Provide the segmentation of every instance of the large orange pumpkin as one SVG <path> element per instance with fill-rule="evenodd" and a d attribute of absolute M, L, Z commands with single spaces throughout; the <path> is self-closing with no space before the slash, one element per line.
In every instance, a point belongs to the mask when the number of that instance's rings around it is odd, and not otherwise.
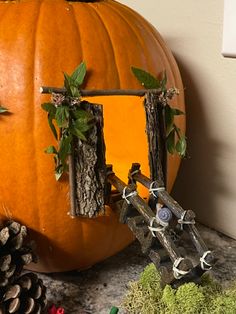
<path fill-rule="evenodd" d="M 0 212 L 2 217 L 13 218 L 27 225 L 31 230 L 31 236 L 36 240 L 40 262 L 35 266 L 31 265 L 35 270 L 49 272 L 86 268 L 121 250 L 132 241 L 133 237 L 126 226 L 119 223 L 116 211 L 107 206 L 105 215 L 94 219 L 78 218 L 73 219 L 67 214 L 69 209 L 68 192 L 68 179 L 57 183 L 54 177 L 54 164 L 52 158 L 44 153 L 44 148 L 53 143 L 53 138 L 49 129 L 45 112 L 41 108 L 41 104 L 49 98 L 39 94 L 40 85 L 63 86 L 63 71 L 71 73 L 82 60 L 87 62 L 88 72 L 86 89 L 107 89 L 111 88 L 136 89 L 141 87 L 130 71 L 131 66 L 140 67 L 158 76 L 166 69 L 169 86 L 177 86 L 181 93 L 173 102 L 173 106 L 184 110 L 183 90 L 179 70 L 173 57 L 160 35 L 146 20 L 129 8 L 113 0 L 67 2 L 63 0 L 37 0 L 1 1 L 0 2 L 0 104 L 8 107 L 12 114 L 0 118 Z M 142 99 L 137 97 L 117 96 L 115 97 L 98 97 L 93 101 L 104 104 L 105 136 L 107 151 L 107 163 L 113 163 L 116 174 L 126 181 L 128 170 L 132 162 L 140 162 L 144 173 L 149 175 L 147 153 L 147 141 L 145 133 L 145 120 Z M 168 174 L 168 187 L 172 187 L 179 165 L 179 158 L 170 156 Z M 184 131 L 184 118 L 180 117 L 178 123 Z"/>

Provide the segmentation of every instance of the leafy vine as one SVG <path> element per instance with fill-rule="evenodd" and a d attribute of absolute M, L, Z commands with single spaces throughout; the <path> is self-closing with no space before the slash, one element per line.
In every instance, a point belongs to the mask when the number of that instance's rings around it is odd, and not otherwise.
<path fill-rule="evenodd" d="M 92 114 L 81 108 L 80 87 L 83 83 L 86 73 L 86 66 L 84 62 L 82 62 L 71 75 L 64 73 L 64 81 L 65 93 L 62 94 L 52 93 L 52 98 L 51 102 L 42 104 L 42 108 L 48 113 L 48 123 L 54 136 L 58 143 L 57 147 L 51 145 L 46 148 L 45 152 L 54 155 L 55 167 L 55 174 L 56 180 L 59 180 L 64 172 L 68 172 L 68 164 L 67 160 L 72 151 L 73 139 L 76 138 L 86 142 L 87 131 L 94 125 L 94 118 Z"/>
<path fill-rule="evenodd" d="M 167 149 L 170 154 L 178 153 L 182 157 L 184 157 L 186 153 L 186 139 L 185 135 L 181 134 L 181 130 L 177 126 L 174 121 L 175 116 L 182 115 L 185 113 L 176 108 L 172 108 L 168 103 L 174 96 L 180 94 L 177 88 L 171 88 L 167 89 L 167 79 L 166 72 L 164 72 L 163 78 L 159 80 L 159 79 L 155 77 L 151 74 L 141 69 L 135 67 L 131 67 L 132 71 L 135 76 L 142 85 L 147 89 L 159 89 L 161 92 L 159 96 L 159 102 L 164 105 L 164 109 L 166 130 L 166 143 Z"/>
<path fill-rule="evenodd" d="M 55 167 L 55 176 L 58 181 L 64 172 L 68 172 L 68 158 L 72 152 L 74 139 L 76 138 L 86 142 L 88 131 L 92 128 L 95 122 L 95 117 L 89 112 L 82 108 L 80 88 L 84 81 L 86 74 L 86 65 L 83 61 L 70 76 L 64 72 L 64 87 L 63 92 L 56 93 L 50 90 L 52 97 L 50 102 L 42 104 L 42 108 L 48 113 L 48 123 L 54 136 L 57 141 L 57 148 L 53 145 L 48 146 L 45 150 L 46 153 L 54 155 Z M 149 73 L 139 68 L 132 67 L 132 72 L 143 86 L 147 89 L 158 89 L 162 92 L 159 95 L 159 102 L 164 105 L 166 132 L 166 143 L 168 152 L 172 154 L 176 152 L 183 158 L 186 152 L 186 140 L 185 136 L 181 134 L 181 130 L 177 126 L 174 121 L 175 116 L 185 114 L 178 109 L 171 107 L 168 103 L 179 91 L 175 88 L 166 89 L 167 77 L 165 72 L 163 78 L 159 80 Z M 0 106 L 0 113 L 7 112 L 6 108 Z"/>

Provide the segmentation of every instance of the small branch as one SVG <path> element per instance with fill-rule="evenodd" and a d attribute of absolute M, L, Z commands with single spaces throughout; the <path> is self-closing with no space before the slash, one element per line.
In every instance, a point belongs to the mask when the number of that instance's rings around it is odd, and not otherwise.
<path fill-rule="evenodd" d="M 107 176 L 108 182 L 116 188 L 119 192 L 123 194 L 125 190 L 125 195 L 129 195 L 129 201 L 132 206 L 138 211 L 142 218 L 147 224 L 147 226 L 150 226 L 150 223 L 155 216 L 155 214 L 145 201 L 144 199 L 137 194 L 131 194 L 136 191 L 135 185 L 127 185 L 113 173 L 111 171 Z M 162 245 L 167 251 L 170 257 L 173 262 L 181 257 L 180 253 L 178 249 L 168 233 L 167 230 L 163 230 L 159 231 L 158 230 L 154 232 L 156 236 Z M 180 265 L 180 270 L 190 270 L 192 267 L 192 262 L 188 258 L 184 258 Z M 133 221 L 135 221 L 134 216 L 133 219 L 131 218 Z M 158 225 L 154 225 L 155 228 Z M 129 222 L 128 225 L 130 227 Z M 126 200 L 123 201 L 126 202 Z"/>
<path fill-rule="evenodd" d="M 169 194 L 166 190 L 162 191 L 159 191 L 158 194 L 159 199 L 169 208 L 178 219 L 181 219 L 182 216 L 185 211 L 184 210 Z M 187 224 L 186 227 L 189 233 L 193 243 L 195 246 L 200 256 L 202 256 L 208 249 L 204 241 L 201 237 L 196 227 L 192 224 Z M 147 177 L 140 172 L 142 171 L 139 171 L 132 176 L 135 183 L 136 181 L 148 188 L 149 188 L 152 181 Z M 185 219 L 188 221 L 194 220 L 195 216 L 195 213 L 191 210 L 187 210 L 186 214 L 185 215 Z M 214 262 L 214 257 L 212 254 L 208 254 L 208 258 L 207 262 L 211 264 L 215 263 Z M 162 182 L 157 181 L 156 179 L 156 187 L 160 187 L 162 186 Z M 139 169 L 138 164 L 133 164 L 133 168 L 135 166 L 137 170 Z"/>
<path fill-rule="evenodd" d="M 128 96 L 141 96 L 139 97 L 145 96 L 146 92 L 157 93 L 157 94 L 161 93 L 161 89 L 153 89 L 145 90 L 147 89 L 141 90 L 128 90 L 116 89 L 113 89 L 109 90 L 80 90 L 80 92 L 81 96 L 86 97 L 91 96 L 113 96 L 118 95 L 123 96 L 127 95 Z M 66 89 L 64 88 L 59 88 L 42 86 L 41 88 L 40 86 L 40 93 L 42 94 L 61 93 L 66 93 Z"/>
<path fill-rule="evenodd" d="M 166 133 L 163 121 L 164 116 L 163 113 L 163 105 L 160 101 L 158 95 L 154 93 L 150 93 L 149 89 L 144 100 L 144 105 L 146 117 L 146 132 L 148 140 L 148 145 L 149 155 L 148 153 L 150 172 L 151 180 L 153 181 L 157 179 L 163 181 L 166 185 L 166 144 L 165 135 Z M 153 203 L 154 199 L 150 202 Z"/>
<path fill-rule="evenodd" d="M 74 154 L 75 154 L 75 168 L 76 166 L 75 175 L 76 177 L 74 183 L 76 187 L 76 193 L 77 209 L 76 216 L 82 216 L 91 218 L 104 213 L 105 208 L 104 203 L 105 186 L 106 176 L 105 149 L 105 144 L 103 130 L 103 107 L 100 105 L 90 103 L 86 101 L 82 101 L 80 105 L 82 109 L 91 114 L 95 119 L 94 124 L 86 135 L 86 141 L 77 140 L 76 142 Z"/>
<path fill-rule="evenodd" d="M 70 195 L 70 215 L 71 217 L 75 217 L 77 212 L 77 207 L 76 194 L 75 181 L 76 183 L 75 174 L 75 168 L 74 153 L 70 154 L 68 158 L 69 173 L 69 177 Z"/>

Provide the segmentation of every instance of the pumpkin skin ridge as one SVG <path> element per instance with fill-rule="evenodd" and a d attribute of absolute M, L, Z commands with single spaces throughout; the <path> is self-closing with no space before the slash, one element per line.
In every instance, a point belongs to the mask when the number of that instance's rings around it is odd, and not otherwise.
<path fill-rule="evenodd" d="M 69 270 L 79 268 L 86 268 L 124 248 L 134 239 L 126 226 L 119 225 L 115 211 L 109 210 L 106 217 L 101 217 L 92 221 L 80 219 L 73 220 L 67 216 L 68 207 L 68 183 L 64 180 L 58 184 L 54 182 L 54 165 L 51 156 L 45 154 L 44 150 L 47 145 L 55 143 L 48 127 L 46 113 L 41 110 L 40 104 L 48 100 L 48 96 L 38 95 L 38 87 L 42 85 L 61 86 L 63 81 L 62 70 L 70 74 L 80 61 L 88 59 L 88 71 L 96 67 L 96 61 L 92 62 L 95 53 L 102 59 L 98 65 L 99 71 L 94 71 L 88 79 L 88 89 L 101 87 L 107 89 L 118 85 L 111 74 L 115 68 L 106 75 L 106 66 L 113 67 L 114 58 L 109 50 L 108 57 L 104 58 L 98 50 L 99 44 L 97 40 L 93 46 L 93 38 L 96 34 L 88 38 L 91 52 L 85 44 L 85 36 L 81 39 L 75 34 L 74 21 L 69 21 L 72 13 L 65 10 L 68 4 L 63 1 L 55 2 L 42 0 L 42 13 L 37 30 L 36 40 L 37 48 L 34 57 L 35 76 L 34 87 L 30 89 L 26 86 L 27 96 L 21 87 L 24 97 L 20 95 L 20 107 L 25 108 L 28 117 L 34 109 L 35 121 L 29 132 L 34 131 L 34 144 L 36 148 L 37 174 L 37 192 L 32 192 L 34 185 L 33 177 L 27 172 L 22 183 L 21 178 L 18 178 L 16 189 L 18 196 L 17 200 L 23 199 L 19 206 L 10 194 L 9 186 L 10 179 L 0 185 L 4 190 L 0 198 L 0 205 L 4 201 L 12 210 L 13 215 L 20 218 L 23 223 L 34 232 L 41 232 L 38 238 L 40 249 L 40 263 L 36 266 L 37 270 L 47 272 Z M 154 64 L 151 57 L 145 51 L 143 56 L 129 56 L 128 61 L 122 63 L 122 74 L 117 74 L 125 88 L 142 88 L 130 72 L 130 65 L 137 65 L 131 60 L 140 60 L 136 64 L 147 70 L 148 64 Z M 23 148 L 30 151 L 30 147 L 26 141 L 15 134 L 17 130 L 10 126 L 11 122 L 17 122 L 18 128 L 22 127 L 23 114 L 17 113 L 4 119 L 0 124 L 0 129 L 5 138 L 0 140 L 4 145 L 3 154 L 5 149 L 9 149 L 8 138 L 12 144 L 12 137 L 16 140 L 15 146 L 19 146 L 21 140 Z M 25 74 L 28 83 L 32 80 L 32 73 L 27 70 L 30 63 L 20 59 L 22 55 L 16 56 L 16 60 L 12 59 L 12 50 L 19 48 L 13 40 L 13 35 L 11 29 L 6 29 L 11 44 L 9 46 L 11 50 L 1 58 L 1 62 L 8 60 L 8 67 L 13 69 L 15 64 L 23 63 L 21 73 Z M 0 79 L 0 101 L 15 113 L 15 105 L 9 94 L 4 95 L 1 84 L 6 85 L 5 78 Z M 86 34 L 85 23 L 79 24 L 78 20 L 83 19 L 83 13 L 88 8 L 87 4 L 83 2 L 83 10 L 74 8 L 74 5 L 82 7 L 80 3 L 72 3 L 73 11 L 78 16 L 76 21 L 80 31 Z M 119 102 L 127 115 L 133 114 L 129 111 L 126 112 L 128 97 L 115 97 L 113 102 Z M 30 204 L 32 196 L 25 195 L 21 185 L 32 185 L 28 190 L 37 195 L 31 208 Z M 129 41 L 134 42 L 132 47 L 144 45 L 133 35 L 128 40 L 124 38 L 127 43 L 122 43 L 122 47 L 129 47 Z M 0 155 L 0 161 L 7 164 L 7 172 L 13 162 Z M 95 4 L 96 10 L 107 4 L 111 5 L 112 1 L 106 1 Z M 45 26 L 47 19 L 59 18 L 60 11 L 62 11 L 61 21 L 54 21 Z M 117 36 L 112 43 L 116 52 L 120 42 Z M 115 111 L 112 116 L 108 115 L 104 119 L 112 119 L 113 124 L 119 123 L 118 119 L 114 119 Z M 26 12 L 25 20 L 20 19 L 19 25 L 25 24 L 31 14 Z M 117 31 L 109 18 L 109 31 Z M 95 75 L 103 70 L 105 78 L 100 78 Z M 0 34 L 3 33 L 3 23 L 0 19 Z M 68 41 L 63 39 L 69 32 L 72 32 Z M 31 104 L 32 100 L 28 95 L 33 93 L 35 104 Z M 125 81 L 124 73 L 128 72 L 129 80 Z M 160 48 L 156 44 L 152 46 L 157 50 L 157 56 Z M 82 51 L 68 53 L 71 48 Z M 29 164 L 30 160 L 22 158 L 22 162 Z M 93 24 L 92 17 L 88 17 L 88 23 Z M 113 98 L 107 100 L 112 108 Z M 0 175 L 6 176 L 6 171 L 2 169 Z M 11 172 L 17 172 L 14 163 Z M 52 253 L 47 249 L 50 244 L 53 249 Z M 9 130 L 15 133 L 11 136 L 7 135 Z M 22 2 L 17 2 L 16 6 L 20 8 Z M 5 66 L 2 66 L 3 72 L 7 72 Z M 22 38 L 27 40 L 22 30 Z M 15 160 L 20 156 L 18 150 Z M 26 7 L 31 1 L 24 2 Z M 40 223 L 37 219 L 35 215 L 39 215 Z M 9 88 L 14 88 L 10 81 Z M 64 32 L 63 27 L 70 29 Z M 3 130 L 7 127 L 6 136 Z M 106 39 L 105 48 L 109 44 Z M 155 72 L 160 69 L 155 66 Z M 103 103 L 103 97 L 98 102 Z M 107 145 L 117 145 L 110 142 Z M 107 26 L 106 17 L 103 18 Z M 48 195 L 41 195 L 47 191 Z M 117 146 L 116 150 L 123 149 Z M 129 28 L 129 33 L 134 32 Z M 104 29 L 99 33 L 104 34 Z M 74 43 L 68 43 L 69 39 Z M 85 252 L 91 249 L 91 253 Z M 46 31 L 51 34 L 44 34 Z M 11 4 L 6 4 L 10 8 Z M 19 84 L 23 88 L 23 83 Z M 135 104 L 137 100 L 132 100 Z M 118 166 L 118 176 L 120 171 Z M 25 209 L 25 214 L 21 208 Z M 63 54 L 65 50 L 65 59 Z M 114 138 L 119 135 L 115 134 Z M 89 7 L 93 7 L 90 3 Z"/>
<path fill-rule="evenodd" d="M 109 6 L 116 14 L 120 16 L 133 32 L 137 38 L 138 42 L 140 43 L 141 49 L 149 53 L 149 52 L 143 40 L 143 37 L 139 34 L 138 34 L 137 30 L 132 23 L 131 23 L 126 15 L 129 11 L 131 13 L 135 12 L 133 10 L 126 6 L 128 12 L 125 11 L 124 15 L 121 15 L 118 8 L 120 7 L 120 3 L 116 1 L 115 2 L 114 6 L 117 6 L 117 8 L 112 6 L 111 3 Z M 152 67 L 148 60 L 144 60 L 148 62 L 146 63 L 148 71 L 152 72 Z M 161 44 L 160 46 L 158 41 L 157 44 L 159 45 L 159 49 L 162 49 Z M 142 89 L 142 87 L 140 83 L 139 84 L 139 89 Z M 130 65 L 133 66 L 138 66 L 136 65 Z M 130 70 L 131 72 L 131 67 Z"/>
<path fill-rule="evenodd" d="M 70 10 L 71 8 L 72 12 L 71 14 L 74 22 L 75 28 L 77 30 L 78 38 L 79 38 L 78 43 L 80 43 L 80 47 L 81 55 L 82 60 L 84 60 L 83 55 L 83 49 L 82 45 L 81 36 L 80 30 L 79 23 L 77 23 L 76 17 L 75 10 L 73 5 L 70 5 Z M 70 4 L 70 2 L 67 3 Z"/>
<path fill-rule="evenodd" d="M 115 238 L 116 233 L 118 228 L 118 226 L 116 223 L 114 230 L 113 228 L 113 232 L 110 238 L 110 242 L 107 247 L 107 249 L 105 253 L 107 255 L 109 255 L 109 253 L 111 250 L 113 246 L 113 242 Z"/>
<path fill-rule="evenodd" d="M 36 209 L 33 214 L 34 215 L 33 219 L 37 222 L 38 228 L 43 234 L 44 216 L 44 211 L 39 212 L 38 207 L 39 209 L 38 190 L 39 184 L 38 180 L 39 176 L 38 163 L 37 164 L 38 158 L 38 152 L 35 144 L 36 142 L 36 134 L 37 130 L 35 122 L 37 118 L 37 106 L 33 105 L 31 112 L 31 118 L 30 120 L 32 124 L 32 132 L 27 135 L 32 137 L 31 148 L 33 151 L 34 158 L 30 160 L 35 163 L 34 164 L 35 178 L 33 186 L 35 193 L 33 193 L 35 201 L 33 207 L 37 208 Z M 38 90 L 35 83 L 36 63 L 37 40 L 36 41 L 37 36 L 38 26 L 40 19 L 41 10 L 42 6 L 42 1 L 38 1 L 37 10 L 37 16 L 34 20 L 34 28 L 32 38 L 32 66 L 31 65 L 32 70 L 31 79 L 32 85 L 30 94 L 31 96 L 31 104 L 35 104 L 36 92 Z M 46 242 L 49 240 L 47 238 L 43 240 Z M 33 230 L 29 230 L 30 234 Z"/>
<path fill-rule="evenodd" d="M 131 30 L 133 34 L 140 46 L 140 50 L 144 50 L 147 51 L 146 48 L 143 43 L 141 36 L 138 36 L 138 35 L 134 27 L 133 26 L 126 17 L 125 15 L 126 14 L 125 10 L 123 13 L 124 13 L 122 16 L 120 13 L 118 9 L 113 6 L 116 4 L 111 5 L 111 4 L 112 3 L 108 2 L 109 11 L 110 9 L 115 15 L 119 16 L 120 19 L 123 20 L 124 24 L 126 24 L 130 30 Z M 147 67 L 150 68 L 150 64 L 148 67 L 148 60 L 145 60 L 146 64 Z M 140 89 L 142 88 L 140 82 Z M 131 70 L 131 68 L 132 64 L 130 67 L 130 72 Z"/>
<path fill-rule="evenodd" d="M 135 14 L 138 14 L 141 20 L 146 22 L 147 29 L 152 35 L 153 40 L 157 42 L 157 38 L 156 35 L 158 35 L 160 43 L 160 47 L 164 53 L 168 62 L 171 66 L 169 67 L 172 69 L 172 73 L 174 77 L 174 81 L 181 85 L 181 89 L 180 87 L 179 89 L 181 93 L 181 97 L 182 99 L 184 95 L 183 92 L 184 90 L 179 68 L 178 69 L 177 63 L 170 48 L 167 46 L 164 40 L 161 36 L 157 29 L 154 28 L 152 24 L 145 20 L 144 17 L 137 13 L 133 10 L 131 8 L 127 7 L 128 11 L 130 11 L 135 18 Z M 183 109 L 185 108 L 184 105 L 184 98 L 183 101 Z M 116 1 L 117 5 L 121 4 Z M 184 121 L 185 123 L 185 119 L 181 119 Z M 185 132 L 185 129 L 182 130 Z"/>
<path fill-rule="evenodd" d="M 25 114 L 25 120 L 26 118 L 28 122 L 27 124 L 27 128 L 31 128 L 31 132 L 27 133 L 27 137 L 33 139 L 35 138 L 35 126 L 34 122 L 36 106 L 32 106 L 28 113 Z M 26 105 L 27 107 L 31 102 L 33 105 L 34 101 L 34 79 L 32 80 L 34 76 L 34 66 L 31 66 L 32 72 L 28 75 L 31 76 L 30 82 L 30 86 L 28 85 L 29 90 Z M 34 146 L 35 141 L 31 140 L 32 145 L 30 147 L 30 154 L 32 155 L 31 160 L 31 164 L 27 165 L 30 167 L 34 167 L 36 171 L 35 172 L 37 173 L 37 169 L 36 165 L 37 161 L 35 145 Z M 32 185 L 31 189 L 33 190 L 31 194 L 32 194 L 32 198 L 33 204 L 32 208 L 37 206 L 37 182 L 38 174 L 34 178 L 34 185 Z M 36 55 L 34 54 L 35 48 L 35 37 L 34 33 L 36 29 L 35 23 L 34 25 L 34 29 L 30 34 L 30 40 L 32 40 L 33 45 L 30 46 L 34 47 L 31 51 L 31 55 Z M 14 109 L 9 106 L 10 111 L 12 112 L 12 116 L 9 116 L 10 119 L 14 119 L 14 115 L 15 115 L 19 114 L 15 112 Z M 34 215 L 33 219 L 38 221 L 38 223 L 40 222 L 39 215 L 38 218 L 36 217 L 38 214 L 37 209 L 34 213 Z M 18 37 L 19 33 L 18 29 L 17 28 L 15 36 Z M 22 195 L 18 195 L 17 198 L 19 201 L 22 197 Z M 21 221 L 20 217 L 19 216 L 17 219 L 23 223 L 25 222 Z M 31 63 L 34 64 L 34 58 L 33 58 Z M 35 2 L 34 5 L 36 7 L 38 3 Z M 10 206 L 9 211 L 13 212 Z M 18 13 L 16 12 L 13 14 L 15 15 Z M 17 165 L 19 165 L 19 161 L 17 160 L 18 161 Z M 14 8 L 17 9 L 17 6 Z M 33 126 L 31 127 L 30 126 L 31 124 Z"/>
<path fill-rule="evenodd" d="M 33 47 L 34 47 L 32 56 L 33 54 L 32 79 L 33 84 L 32 87 L 33 91 L 32 92 L 32 104 L 35 104 L 35 92 L 37 89 L 35 85 L 36 62 L 36 57 L 35 59 L 37 48 L 37 40 L 36 42 L 38 25 L 39 24 L 41 9 L 42 3 L 40 0 L 38 11 L 37 18 L 35 23 L 34 36 L 32 36 L 34 41 Z M 38 162 L 37 164 L 38 157 L 36 145 L 35 146 L 36 141 L 36 137 L 35 132 L 36 134 L 36 128 L 35 121 L 37 114 L 36 110 L 37 110 L 36 106 L 33 106 L 32 110 L 33 114 L 33 116 L 32 123 L 33 121 L 32 130 L 32 136 L 33 138 L 32 143 L 34 144 L 33 151 L 34 149 L 35 161 L 35 170 L 36 174 L 35 187 L 36 192 L 34 195 L 36 202 L 35 207 L 37 208 L 39 203 L 38 198 L 38 176 L 39 178 L 38 171 L 39 173 L 38 166 Z M 42 229 L 41 215 L 39 214 L 39 210 L 37 210 L 33 213 L 37 215 L 37 217 L 35 217 L 39 226 L 39 230 L 43 230 Z"/>
<path fill-rule="evenodd" d="M 131 35 L 133 39 L 135 36 L 137 40 L 136 45 L 136 49 L 140 48 L 139 49 L 140 53 L 141 56 L 142 51 L 141 46 L 136 35 L 131 28 L 123 27 L 128 25 L 126 21 L 126 20 L 121 14 L 117 14 L 116 10 L 111 9 L 111 5 L 112 3 L 111 1 L 107 1 L 107 5 L 102 7 L 101 7 L 99 14 L 102 20 L 107 20 L 104 23 L 106 27 L 106 29 L 110 29 L 110 24 L 114 23 L 113 20 L 119 20 L 119 33 L 121 33 L 121 25 L 124 32 L 124 30 Z M 120 57 L 116 57 L 116 61 L 117 67 L 120 77 L 120 83 L 121 81 L 119 88 L 124 89 L 128 88 L 135 89 L 140 89 L 140 83 L 135 79 L 134 81 L 134 77 L 130 69 L 132 64 L 130 62 L 128 67 L 129 71 L 129 72 L 124 74 L 123 71 L 123 65 L 124 61 L 122 59 L 124 52 L 120 53 L 119 52 L 120 46 L 116 46 L 112 49 L 116 50 L 115 55 Z M 110 39 L 112 42 L 118 40 L 114 37 L 117 36 L 117 29 L 114 33 L 113 29 L 111 33 L 111 31 L 109 31 Z M 127 52 L 126 50 L 127 58 L 128 59 L 131 57 L 127 54 L 129 53 L 133 57 L 129 48 Z M 109 12 L 110 14 L 109 19 L 105 19 L 107 15 L 107 11 L 111 11 Z M 143 63 L 145 63 L 144 66 L 146 65 L 146 60 L 142 59 Z M 111 13 L 114 15 L 112 19 L 111 17 Z M 126 36 L 129 38 L 126 33 L 125 38 Z M 122 35 L 122 39 L 123 41 L 123 37 Z M 128 76 L 129 78 L 126 77 Z M 135 85 L 134 83 L 135 80 Z"/>
<path fill-rule="evenodd" d="M 121 86 L 120 80 L 119 69 L 117 61 L 116 53 L 113 45 L 112 39 L 109 32 L 108 28 L 105 23 L 95 6 L 93 6 L 93 10 L 94 12 L 97 16 L 104 28 L 107 33 L 110 43 L 111 48 L 113 52 L 114 58 L 115 67 L 117 71 L 117 76 L 118 80 L 116 88 L 119 89 Z"/>
<path fill-rule="evenodd" d="M 31 130 L 32 131 L 27 134 L 27 137 L 31 138 L 30 155 L 31 153 L 31 163 L 28 167 L 33 167 L 35 170 L 36 176 L 34 176 L 34 184 L 31 188 L 33 189 L 32 194 L 32 207 L 37 207 L 38 202 L 37 197 L 38 193 L 37 192 L 38 181 L 37 160 L 37 156 L 35 144 L 35 128 L 36 106 L 32 106 L 28 113 L 26 113 L 27 124 L 27 128 L 30 128 Z M 30 60 L 32 60 L 31 64 L 32 64 L 30 68 L 32 69 L 31 74 L 28 75 L 31 76 L 29 87 L 29 95 L 27 98 L 27 102 L 30 103 L 34 104 L 35 96 L 34 89 L 35 91 L 34 84 L 35 62 L 34 57 Z M 38 23 L 34 24 L 33 30 L 30 34 L 30 40 L 32 40 L 32 44 L 29 44 L 31 48 L 31 55 L 34 56 L 35 54 L 36 46 L 35 35 L 37 31 L 37 24 Z M 37 21 L 40 12 L 39 8 L 41 4 L 41 2 L 37 2 L 39 3 L 34 3 L 34 7 L 37 8 L 38 13 L 35 20 Z M 39 216 L 37 211 L 35 211 L 34 214 L 35 217 L 34 218 L 40 225 L 40 216 Z M 20 30 L 16 32 L 16 36 L 17 38 L 20 31 Z M 13 110 L 13 115 L 17 114 Z M 20 195 L 19 198 L 21 197 Z"/>
<path fill-rule="evenodd" d="M 84 6 L 84 11 L 87 11 L 93 14 L 93 16 L 97 16 L 96 17 L 99 22 L 99 27 L 103 27 L 103 31 L 104 31 L 107 37 L 106 38 L 109 42 L 109 47 L 105 47 L 106 49 L 109 48 L 111 49 L 114 58 L 114 62 L 113 71 L 116 71 L 116 78 L 117 82 L 116 82 L 115 86 L 111 86 L 110 88 L 120 88 L 120 82 L 119 73 L 117 65 L 115 52 L 111 40 L 108 30 L 105 25 L 97 11 L 97 7 L 98 6 L 100 8 L 103 4 L 103 2 L 99 2 L 99 6 L 97 5 L 96 7 L 94 3 L 87 3 L 87 5 L 83 3 L 74 2 L 70 4 L 73 6 L 75 14 L 77 10 L 79 12 L 79 8 L 78 4 L 83 4 Z M 75 15 L 75 17 L 78 24 L 82 22 L 80 20 L 79 18 L 79 14 L 77 19 Z M 88 77 L 90 74 L 90 70 L 88 67 L 88 73 L 87 71 Z M 102 88 L 106 89 L 106 87 L 105 86 L 101 86 L 98 88 Z M 90 86 L 90 89 L 96 88 L 98 87 Z M 85 84 L 87 80 L 87 76 L 85 79 Z M 85 58 L 86 63 L 87 65 L 87 58 Z M 107 51 L 104 50 L 104 55 Z M 94 70 L 95 69 L 91 70 L 94 71 Z M 94 18 L 93 21 L 94 23 Z M 114 77 L 114 72 L 113 75 Z"/>
<path fill-rule="evenodd" d="M 123 17 L 129 26 L 129 27 L 133 29 L 133 31 L 136 35 L 138 39 L 138 41 L 142 43 L 142 47 L 148 54 L 149 52 L 149 51 L 145 45 L 144 41 L 143 43 L 143 38 L 141 34 L 138 34 L 137 30 L 137 26 L 132 25 L 128 18 L 130 18 L 125 14 L 135 15 L 136 12 L 130 8 L 129 7 L 125 7 L 127 8 L 127 12 L 126 10 L 125 13 Z M 157 45 L 160 50 L 162 50 L 162 55 L 165 56 L 165 54 L 162 48 L 163 48 L 160 44 L 159 39 L 159 37 L 157 41 L 156 36 L 155 39 Z M 116 2 L 115 6 L 116 5 L 117 6 L 116 11 L 119 12 L 118 9 L 120 7 L 120 3 Z M 148 72 L 149 70 L 152 74 L 152 65 L 149 64 L 148 68 Z M 145 31 L 145 33 L 149 33 L 146 28 L 141 29 Z M 153 73 L 158 76 L 159 73 Z M 158 36 L 160 36 L 159 32 L 157 32 L 158 34 Z M 140 89 L 142 88 L 141 86 Z M 142 17 L 141 15 L 140 17 Z M 140 86 L 140 83 L 139 84 Z"/>
<path fill-rule="evenodd" d="M 167 58 L 169 62 L 172 66 L 169 67 L 172 69 L 173 67 L 176 71 L 171 70 L 172 73 L 173 77 L 174 77 L 176 82 L 180 82 L 181 84 L 181 88 L 179 88 L 180 92 L 183 93 L 183 84 L 180 76 L 180 72 L 178 68 L 179 67 L 175 67 L 177 64 L 175 59 L 174 58 L 170 49 L 165 43 L 164 39 L 163 39 L 158 31 L 154 28 L 152 24 L 148 21 L 141 15 L 129 7 L 125 5 L 124 5 L 126 8 L 129 13 L 136 19 L 137 15 L 139 16 L 139 22 L 138 20 L 139 24 L 141 20 L 146 23 L 146 31 L 150 33 L 152 33 L 152 37 L 158 44 L 163 52 L 163 55 Z M 122 4 L 117 1 L 114 0 L 115 4 L 118 8 L 122 6 L 124 6 Z M 157 40 L 157 36 L 155 35 L 158 35 L 158 42 Z"/>
<path fill-rule="evenodd" d="M 159 48 L 162 52 L 162 55 L 166 58 L 167 58 L 169 62 L 169 63 L 173 63 L 172 57 L 171 60 L 169 59 L 168 58 L 170 53 L 172 53 L 170 49 L 167 49 L 169 48 L 165 46 L 165 43 L 159 32 L 147 21 L 138 13 L 137 13 L 133 10 L 131 8 L 127 7 L 127 11 L 134 17 L 135 20 L 135 15 L 138 14 L 141 20 L 146 21 L 146 25 L 145 32 L 150 34 L 150 32 L 152 33 L 152 37 L 153 39 L 157 44 Z M 176 79 L 174 80 L 177 81 L 176 78 L 176 76 L 171 66 L 169 66 L 172 77 Z M 120 3 L 116 2 L 117 7 L 120 7 Z M 130 27 L 132 27 L 133 28 L 130 22 L 129 21 Z M 153 73 L 157 75 L 159 74 L 157 73 Z M 157 41 L 157 37 L 158 35 L 158 39 Z M 151 71 L 152 71 L 151 67 L 150 70 Z M 127 17 L 126 20 L 128 20 Z M 141 36 L 138 37 L 141 38 Z M 175 64 L 176 66 L 176 61 Z M 168 55 L 167 53 L 168 51 Z"/>

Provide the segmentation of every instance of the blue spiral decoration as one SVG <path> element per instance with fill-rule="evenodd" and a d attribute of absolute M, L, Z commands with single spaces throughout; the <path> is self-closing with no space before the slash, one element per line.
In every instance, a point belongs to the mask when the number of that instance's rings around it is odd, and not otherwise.
<path fill-rule="evenodd" d="M 168 223 L 172 218 L 172 214 L 171 210 L 167 207 L 164 206 L 158 210 L 157 215 L 160 221 L 162 221 L 166 223 Z"/>

